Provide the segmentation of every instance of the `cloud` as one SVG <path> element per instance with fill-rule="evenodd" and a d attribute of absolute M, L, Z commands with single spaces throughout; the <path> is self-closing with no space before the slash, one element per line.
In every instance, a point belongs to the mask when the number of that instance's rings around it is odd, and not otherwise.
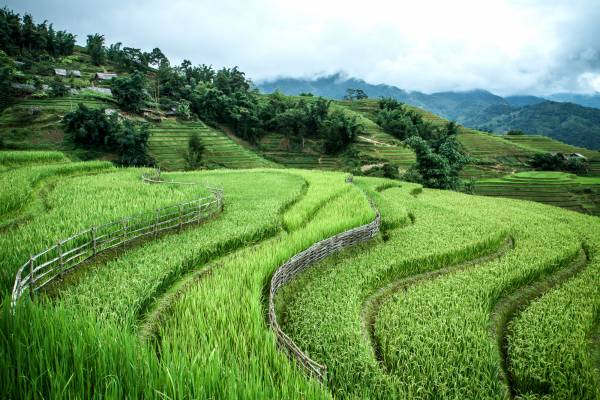
<path fill-rule="evenodd" d="M 597 77 L 600 72 L 600 6 L 596 0 L 508 0 L 504 1 L 454 0 L 386 1 L 382 0 L 338 1 L 306 0 L 302 1 L 250 0 L 243 2 L 237 0 L 201 1 L 186 0 L 158 1 L 107 0 L 93 3 L 70 0 L 13 0 L 4 3 L 19 12 L 31 12 L 37 20 L 48 19 L 58 27 L 78 34 L 81 41 L 87 33 L 103 32 L 110 43 L 120 41 L 126 45 L 148 49 L 159 47 L 176 62 L 186 59 L 219 67 L 237 65 L 256 81 L 281 76 L 310 76 L 341 71 L 371 82 L 393 84 L 406 89 L 429 91 L 485 88 L 501 94 L 526 93 L 545 94 L 558 91 L 598 91 Z"/>

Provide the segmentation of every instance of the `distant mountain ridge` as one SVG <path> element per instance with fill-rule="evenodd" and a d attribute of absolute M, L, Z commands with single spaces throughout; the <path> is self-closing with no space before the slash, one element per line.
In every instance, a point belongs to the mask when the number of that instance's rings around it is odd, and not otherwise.
<path fill-rule="evenodd" d="M 427 110 L 431 112 L 469 127 L 500 133 L 513 129 L 521 129 L 529 133 L 545 135 L 575 145 L 600 150 L 600 93 L 589 95 L 565 93 L 543 97 L 527 95 L 518 95 L 502 97 L 481 89 L 457 92 L 453 91 L 440 92 L 428 94 L 416 91 L 407 91 L 394 86 L 384 84 L 372 85 L 360 79 L 346 77 L 340 73 L 313 79 L 291 78 L 283 78 L 259 83 L 257 87 L 266 94 L 278 90 L 287 95 L 297 95 L 305 93 L 336 99 L 342 99 L 348 88 L 364 90 L 370 98 L 392 97 L 398 100 Z"/>

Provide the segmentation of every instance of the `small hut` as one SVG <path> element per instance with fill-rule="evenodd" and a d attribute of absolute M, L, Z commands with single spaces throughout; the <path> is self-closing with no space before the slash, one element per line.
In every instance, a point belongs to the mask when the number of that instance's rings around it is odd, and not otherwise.
<path fill-rule="evenodd" d="M 98 81 L 105 81 L 110 80 L 119 76 L 115 73 L 109 73 L 111 72 L 107 73 L 96 73 L 94 76 L 93 80 Z"/>

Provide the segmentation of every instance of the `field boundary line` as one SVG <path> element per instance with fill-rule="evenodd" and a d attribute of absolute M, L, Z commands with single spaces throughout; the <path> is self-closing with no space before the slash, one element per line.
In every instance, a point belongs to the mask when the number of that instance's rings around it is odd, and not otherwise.
<path fill-rule="evenodd" d="M 30 256 L 28 261 L 19 268 L 15 276 L 11 299 L 11 308 L 14 313 L 17 303 L 27 289 L 31 299 L 35 293 L 57 278 L 86 261 L 108 250 L 126 246 L 130 242 L 145 236 L 157 237 L 160 232 L 174 229 L 178 231 L 188 224 L 198 224 L 211 218 L 223 210 L 223 190 L 218 188 L 208 188 L 211 195 L 153 210 L 132 215 L 101 225 L 95 225 L 79 232 L 65 239 L 58 240 L 56 244 L 35 255 Z M 142 182 L 159 184 L 166 183 L 173 184 L 175 181 L 161 181 L 160 172 L 148 181 L 148 174 L 143 174 Z"/>
<path fill-rule="evenodd" d="M 575 256 L 563 265 L 541 274 L 533 283 L 516 287 L 514 291 L 502 295 L 495 304 L 490 319 L 490 331 L 497 344 L 501 359 L 500 376 L 507 386 L 511 398 L 517 397 L 517 389 L 515 378 L 510 371 L 510 358 L 508 346 L 510 323 L 533 302 L 551 290 L 572 278 L 585 269 L 589 262 L 588 254 L 582 246 Z"/>
<path fill-rule="evenodd" d="M 324 259 L 330 255 L 363 242 L 367 241 L 376 236 L 380 229 L 381 215 L 371 200 L 370 205 L 376 213 L 374 220 L 369 223 L 340 233 L 315 243 L 305 250 L 293 256 L 276 270 L 270 281 L 268 312 L 269 324 L 275 335 L 278 344 L 293 358 L 302 366 L 309 375 L 314 377 L 324 384 L 327 380 L 327 369 L 325 365 L 320 364 L 313 360 L 299 348 L 295 342 L 282 330 L 278 322 L 275 307 L 275 297 L 278 291 L 302 272 L 314 264 Z M 351 184 L 352 178 L 345 180 Z"/>
<path fill-rule="evenodd" d="M 375 358 L 385 370 L 385 363 L 382 357 L 380 344 L 376 337 L 375 326 L 376 320 L 380 309 L 386 298 L 403 289 L 405 290 L 424 281 L 440 278 L 448 274 L 461 271 L 471 266 L 486 263 L 498 259 L 514 248 L 514 241 L 510 236 L 506 236 L 499 246 L 487 251 L 475 258 L 452 264 L 439 269 L 430 270 L 393 281 L 386 285 L 378 289 L 365 299 L 362 306 L 362 313 L 361 317 L 362 321 L 363 334 L 370 342 Z M 435 255 L 432 262 L 435 263 Z"/>

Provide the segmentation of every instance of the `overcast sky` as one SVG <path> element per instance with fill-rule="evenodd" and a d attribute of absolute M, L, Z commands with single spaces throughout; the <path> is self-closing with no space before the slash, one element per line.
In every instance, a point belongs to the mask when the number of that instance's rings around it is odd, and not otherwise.
<path fill-rule="evenodd" d="M 144 1 L 122 0 L 84 1 L 78 0 L 0 0 L 2 4 L 20 13 L 30 12 L 38 22 L 46 18 L 60 29 L 65 29 L 78 35 L 78 40 L 84 42 L 86 34 L 98 32 L 105 35 L 108 43 L 120 41 L 126 46 L 149 50 L 158 46 L 175 63 L 189 58 L 194 64 L 207 63 L 216 67 L 237 65 L 255 81 L 282 76 L 308 77 L 341 71 L 372 83 L 386 83 L 410 90 L 433 91 L 484 88 L 499 94 L 531 93 L 543 95 L 561 91 L 600 92 L 600 0 L 389 0 L 335 0 L 244 0 L 148 0 Z"/>

